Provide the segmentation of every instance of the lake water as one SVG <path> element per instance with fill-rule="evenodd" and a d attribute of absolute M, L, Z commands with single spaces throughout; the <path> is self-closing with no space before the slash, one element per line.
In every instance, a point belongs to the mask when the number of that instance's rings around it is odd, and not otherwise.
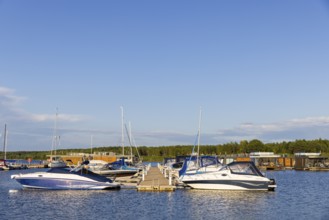
<path fill-rule="evenodd" d="M 275 192 L 244 192 L 179 189 L 174 192 L 138 192 L 133 189 L 123 189 L 115 191 L 65 191 L 43 190 L 23 190 L 15 180 L 10 179 L 10 175 L 17 173 L 22 173 L 39 171 L 42 169 L 31 169 L 28 170 L 0 171 L 0 219 L 101 219 L 202 219 L 329 219 L 329 172 L 285 171 L 275 171 L 267 172 L 267 176 L 276 179 L 278 187 Z"/>

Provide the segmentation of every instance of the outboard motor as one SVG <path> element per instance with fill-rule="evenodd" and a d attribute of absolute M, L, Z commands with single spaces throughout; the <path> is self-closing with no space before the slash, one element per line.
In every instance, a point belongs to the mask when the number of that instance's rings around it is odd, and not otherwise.
<path fill-rule="evenodd" d="M 268 186 L 268 190 L 270 191 L 274 191 L 277 186 L 276 183 L 275 179 L 270 179 L 270 182 Z"/>

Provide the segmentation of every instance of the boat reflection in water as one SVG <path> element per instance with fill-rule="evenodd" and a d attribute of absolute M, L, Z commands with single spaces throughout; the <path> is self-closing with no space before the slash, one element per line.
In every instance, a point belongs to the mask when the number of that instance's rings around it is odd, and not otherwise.
<path fill-rule="evenodd" d="M 114 189 L 119 189 L 120 185 L 105 177 L 94 173 L 84 168 L 84 165 L 86 165 L 90 162 L 86 161 L 83 164 L 73 169 L 65 168 L 52 168 L 46 172 L 38 172 L 32 173 L 11 175 L 11 178 L 14 179 L 21 184 L 24 188 L 43 189 L 49 189 L 72 190 L 91 190 Z"/>

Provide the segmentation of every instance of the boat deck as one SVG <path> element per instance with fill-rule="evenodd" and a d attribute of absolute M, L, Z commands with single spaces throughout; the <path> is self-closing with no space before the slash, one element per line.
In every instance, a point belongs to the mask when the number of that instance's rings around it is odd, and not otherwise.
<path fill-rule="evenodd" d="M 158 167 L 150 167 L 150 168 L 145 176 L 144 180 L 139 183 L 139 185 L 137 185 L 137 190 L 140 191 L 174 191 L 176 187 L 171 185 L 169 185 L 169 180 L 165 178 L 163 174 L 160 171 Z"/>

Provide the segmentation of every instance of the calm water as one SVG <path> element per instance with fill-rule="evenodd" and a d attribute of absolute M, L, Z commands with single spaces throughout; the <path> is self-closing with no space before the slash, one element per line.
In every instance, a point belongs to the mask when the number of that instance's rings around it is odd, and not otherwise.
<path fill-rule="evenodd" d="M 83 219 L 191 219 L 329 219 L 329 172 L 280 171 L 268 172 L 267 176 L 276 178 L 278 189 L 274 192 L 231 192 L 219 191 L 187 190 L 181 189 L 174 192 L 140 192 L 130 189 L 123 189 L 116 191 L 58 191 L 36 190 L 23 190 L 15 180 L 10 179 L 10 174 L 40 171 L 30 169 L 4 172 L 0 170 L 0 219 Z"/>

